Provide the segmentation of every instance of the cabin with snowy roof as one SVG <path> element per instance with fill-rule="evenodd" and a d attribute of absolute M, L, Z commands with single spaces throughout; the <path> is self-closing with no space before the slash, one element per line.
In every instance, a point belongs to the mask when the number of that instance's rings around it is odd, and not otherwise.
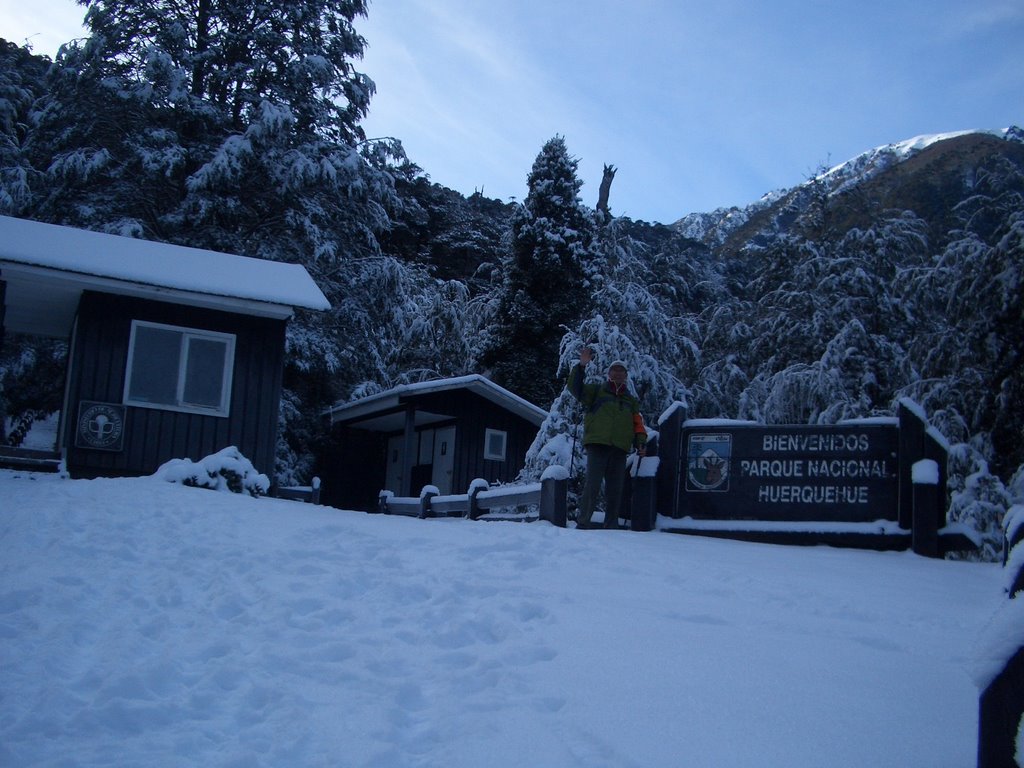
<path fill-rule="evenodd" d="M 303 266 L 143 240 L 0 216 L 0 344 L 5 332 L 68 339 L 68 355 L 60 424 L 50 458 L 63 459 L 72 477 L 147 475 L 174 457 L 198 459 L 234 445 L 263 473 L 273 474 L 287 322 L 297 308 L 324 310 L 331 306 Z"/>
<path fill-rule="evenodd" d="M 477 374 L 400 386 L 374 395 L 334 405 L 326 413 L 332 431 L 329 446 L 318 459 L 323 502 L 339 508 L 376 510 L 380 491 L 389 490 L 399 496 L 417 496 L 425 486 L 434 485 L 441 495 L 465 493 L 474 479 L 506 483 L 514 480 L 524 464 L 526 454 L 548 412 Z"/>

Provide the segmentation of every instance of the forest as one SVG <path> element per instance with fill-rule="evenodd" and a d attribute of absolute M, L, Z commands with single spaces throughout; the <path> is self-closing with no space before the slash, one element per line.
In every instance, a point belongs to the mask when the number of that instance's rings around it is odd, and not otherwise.
<path fill-rule="evenodd" d="M 365 0 L 238 0 L 230 3 L 100 2 L 87 6 L 88 38 L 67 43 L 53 60 L 0 39 L 0 214 L 304 265 L 333 304 L 332 312 L 298 314 L 290 324 L 277 466 L 268 470 L 284 485 L 308 481 L 325 428 L 320 415 L 328 405 L 429 378 L 481 373 L 550 412 L 527 460 L 527 475 L 541 472 L 548 441 L 579 428 L 562 382 L 584 343 L 594 347 L 600 360 L 625 359 L 649 425 L 671 404 L 682 403 L 694 418 L 735 418 L 767 423 L 835 423 L 844 419 L 891 415 L 900 398 L 916 401 L 951 444 L 950 519 L 972 525 L 983 537 L 982 557 L 994 559 L 1001 550 L 1001 516 L 1024 492 L 1024 305 L 1024 130 L 959 134 L 912 149 L 893 143 L 739 208 L 692 214 L 666 225 L 614 215 L 614 169 L 608 166 L 600 200 L 584 201 L 575 158 L 562 135 L 550 137 L 523 173 L 526 193 L 519 204 L 461 194 L 437 185 L 403 150 L 401 137 L 368 140 L 361 126 L 376 90 L 371 75 L 357 70 L 366 43 L 357 29 L 368 8 Z M 0 438 L 15 445 L 35 419 L 60 408 L 64 342 L 7 337 L 0 363 L 0 409 L 12 426 Z"/>

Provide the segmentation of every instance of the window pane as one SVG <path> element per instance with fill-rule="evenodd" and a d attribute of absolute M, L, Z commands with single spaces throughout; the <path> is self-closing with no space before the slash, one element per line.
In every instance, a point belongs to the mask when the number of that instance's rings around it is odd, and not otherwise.
<path fill-rule="evenodd" d="M 484 459 L 503 461 L 505 460 L 507 433 L 501 430 L 485 429 Z"/>
<path fill-rule="evenodd" d="M 221 408 L 227 344 L 223 341 L 191 337 L 188 341 L 187 360 L 183 398 L 185 404 L 214 408 Z"/>
<path fill-rule="evenodd" d="M 135 329 L 129 392 L 129 399 L 133 401 L 172 405 L 176 404 L 176 399 L 182 334 L 176 331 L 139 325 Z"/>

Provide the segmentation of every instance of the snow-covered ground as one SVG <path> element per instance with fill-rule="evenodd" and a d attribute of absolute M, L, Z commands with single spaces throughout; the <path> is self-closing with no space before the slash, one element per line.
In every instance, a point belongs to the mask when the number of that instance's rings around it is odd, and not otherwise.
<path fill-rule="evenodd" d="M 563 530 L 549 525 L 387 517 L 191 488 L 148 479 L 77 481 L 0 470 L 0 766 L 525 766 L 566 767 L 785 766 L 789 768 L 962 768 L 975 762 L 978 695 L 972 668 L 983 627 L 1006 601 L 999 565 L 929 560 L 910 554 L 781 547 L 653 533 Z"/>

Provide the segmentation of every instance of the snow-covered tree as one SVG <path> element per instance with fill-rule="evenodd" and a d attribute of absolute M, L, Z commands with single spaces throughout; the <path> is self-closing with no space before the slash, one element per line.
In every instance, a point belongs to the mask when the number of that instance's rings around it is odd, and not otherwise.
<path fill-rule="evenodd" d="M 371 79 L 353 69 L 352 60 L 361 57 L 365 42 L 352 25 L 356 17 L 367 14 L 365 0 L 200 0 L 184 3 L 173 0 L 78 0 L 87 10 L 85 22 L 91 34 L 74 58 L 117 87 L 122 96 L 181 109 L 181 121 L 208 119 L 237 135 L 259 120 L 263 103 L 287 106 L 292 115 L 292 132 L 297 140 L 321 139 L 350 146 L 365 138 L 357 122 L 366 114 L 374 87 Z"/>
<path fill-rule="evenodd" d="M 628 234 L 628 221 L 608 218 L 598 235 L 594 265 L 602 274 L 592 298 L 593 314 L 574 328 L 566 328 L 560 342 L 558 368 L 560 388 L 526 458 L 523 476 L 536 480 L 550 463 L 559 463 L 574 471 L 577 480 L 584 469 L 581 426 L 582 416 L 579 405 L 563 387 L 570 368 L 577 363 L 581 347 L 588 346 L 594 351 L 596 364 L 587 374 L 593 378 L 602 378 L 609 363 L 621 359 L 629 369 L 629 386 L 640 401 L 641 411 L 651 429 L 667 404 L 688 400 L 687 382 L 694 378 L 700 362 L 700 329 L 696 315 L 684 311 L 688 304 L 709 300 L 709 270 L 700 253 L 685 249 L 677 251 L 656 251 Z"/>
<path fill-rule="evenodd" d="M 0 338 L 3 347 L 0 356 L 0 444 L 20 445 L 36 420 L 60 410 L 63 394 L 64 372 L 67 356 L 67 345 L 64 341 L 50 340 L 38 340 L 18 335 L 5 335 Z"/>
<path fill-rule="evenodd" d="M 557 136 L 545 143 L 528 176 L 528 195 L 512 216 L 511 256 L 506 263 L 496 319 L 481 360 L 495 382 L 538 404 L 548 405 L 560 389 L 556 376 L 559 344 L 564 327 L 575 327 L 589 309 L 593 289 L 588 268 L 595 255 L 594 246 L 595 228 L 593 214 L 582 203 L 579 196 L 582 183 L 577 176 L 578 159 L 570 156 L 563 137 Z"/>
<path fill-rule="evenodd" d="M 41 173 L 33 164 L 33 148 L 35 133 L 33 123 L 33 113 L 36 103 L 46 90 L 45 75 L 50 62 L 46 59 L 32 56 L 30 52 L 0 38 L 0 214 L 19 215 L 31 205 L 33 198 L 33 188 L 38 188 Z"/>
<path fill-rule="evenodd" d="M 374 89 L 372 81 L 352 67 L 365 46 L 352 22 L 367 9 L 362 1 L 293 0 L 199 0 L 193 3 L 84 0 L 89 38 L 65 47 L 52 74 L 49 98 L 40 113 L 41 127 L 50 135 L 50 190 L 33 211 L 37 218 L 280 260 L 329 263 L 353 255 L 379 253 L 376 236 L 388 226 L 388 210 L 397 204 L 391 171 L 404 161 L 398 142 L 366 142 L 358 121 L 365 115 Z"/>

